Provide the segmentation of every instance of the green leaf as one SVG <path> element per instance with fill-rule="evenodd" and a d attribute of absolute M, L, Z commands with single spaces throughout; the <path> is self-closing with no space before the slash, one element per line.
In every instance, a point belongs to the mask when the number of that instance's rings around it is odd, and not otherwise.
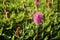
<path fill-rule="evenodd" d="M 46 40 L 48 39 L 48 36 L 47 36 L 43 39 Z"/>
<path fill-rule="evenodd" d="M 49 26 L 46 31 L 47 32 L 49 32 L 51 30 L 51 26 Z"/>
<path fill-rule="evenodd" d="M 37 39 L 36 38 L 36 34 L 33 38 L 33 40 Z"/>
<path fill-rule="evenodd" d="M 16 19 L 16 22 L 22 21 L 24 17 L 24 13 L 22 12 L 20 13 L 19 14 Z"/>
<path fill-rule="evenodd" d="M 11 40 L 14 40 L 14 36 L 13 35 Z"/>
<path fill-rule="evenodd" d="M 10 17 L 10 18 L 15 19 L 16 17 L 16 15 L 14 11 L 13 11 Z"/>
<path fill-rule="evenodd" d="M 3 28 L 3 26 L 0 30 L 0 36 L 2 34 Z"/>
<path fill-rule="evenodd" d="M 34 32 L 32 29 L 29 33 L 29 36 L 33 36 Z"/>
<path fill-rule="evenodd" d="M 8 24 L 10 24 L 10 27 L 6 28 L 7 30 L 12 29 L 13 25 L 13 21 L 12 21 Z"/>

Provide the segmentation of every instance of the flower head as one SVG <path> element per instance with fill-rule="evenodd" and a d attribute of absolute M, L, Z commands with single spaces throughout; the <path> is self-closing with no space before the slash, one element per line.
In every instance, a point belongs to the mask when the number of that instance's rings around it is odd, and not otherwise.
<path fill-rule="evenodd" d="M 43 14 L 39 12 L 37 12 L 34 14 L 34 18 L 33 19 L 35 24 L 37 25 L 43 21 Z"/>
<path fill-rule="evenodd" d="M 39 1 L 40 0 L 35 0 L 35 4 L 38 5 Z"/>
<path fill-rule="evenodd" d="M 39 2 L 39 0 L 34 0 L 37 2 Z"/>

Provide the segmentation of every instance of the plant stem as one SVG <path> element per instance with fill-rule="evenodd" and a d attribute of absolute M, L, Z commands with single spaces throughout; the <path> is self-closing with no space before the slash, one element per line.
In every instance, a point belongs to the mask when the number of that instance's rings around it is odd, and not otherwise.
<path fill-rule="evenodd" d="M 38 40 L 38 25 L 36 25 L 36 40 Z"/>
<path fill-rule="evenodd" d="M 5 2 L 7 0 L 3 0 L 3 7 L 4 13 L 6 13 L 6 9 Z"/>

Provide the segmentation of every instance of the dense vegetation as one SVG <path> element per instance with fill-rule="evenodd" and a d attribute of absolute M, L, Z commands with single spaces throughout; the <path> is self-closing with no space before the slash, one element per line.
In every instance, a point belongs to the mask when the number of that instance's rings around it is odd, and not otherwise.
<path fill-rule="evenodd" d="M 35 0 L 0 0 L 0 40 L 59 40 L 60 38 L 60 16 L 59 11 L 60 13 L 58 6 L 59 2 L 58 4 L 58 0 L 54 0 L 52 3 L 52 0 L 46 0 L 48 1 L 43 0 L 39 0 L 38 5 L 35 3 Z M 39 12 L 43 14 L 44 16 L 43 22 L 41 23 L 37 26 L 36 25 L 34 22 L 33 17 L 33 15 L 36 13 L 34 12 Z M 36 31 L 37 29 L 36 29 L 38 27 L 38 35 L 36 38 Z"/>

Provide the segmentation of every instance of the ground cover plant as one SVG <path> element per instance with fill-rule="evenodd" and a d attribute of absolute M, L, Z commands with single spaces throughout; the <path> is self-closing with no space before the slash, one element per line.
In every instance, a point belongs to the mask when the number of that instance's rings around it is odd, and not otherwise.
<path fill-rule="evenodd" d="M 59 14 L 60 10 L 60 6 L 59 8 L 60 4 L 59 6 L 59 0 L 0 0 L 0 40 L 59 40 L 60 38 L 60 12 Z"/>

